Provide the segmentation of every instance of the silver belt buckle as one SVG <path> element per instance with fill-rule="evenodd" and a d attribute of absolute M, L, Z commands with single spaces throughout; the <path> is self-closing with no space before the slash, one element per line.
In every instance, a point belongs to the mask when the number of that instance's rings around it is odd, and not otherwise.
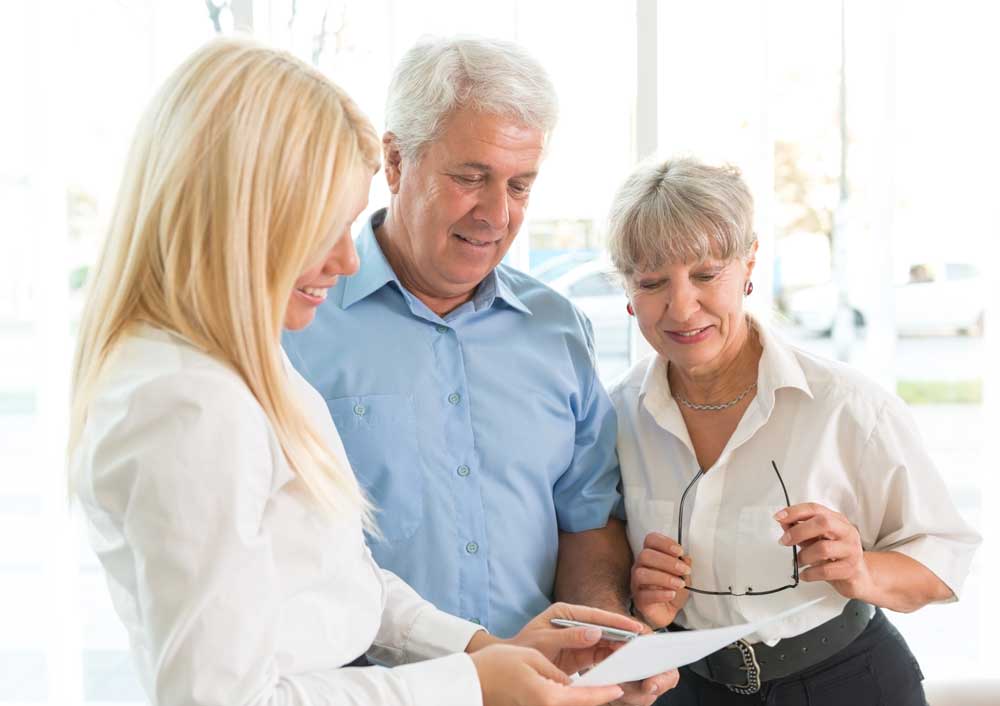
<path fill-rule="evenodd" d="M 741 685 L 725 684 L 726 688 L 732 692 L 743 695 L 748 695 L 758 693 L 761 687 L 760 668 L 752 645 L 743 638 L 731 644 L 726 648 L 739 650 L 744 665 L 738 668 L 746 673 L 746 684 Z"/>

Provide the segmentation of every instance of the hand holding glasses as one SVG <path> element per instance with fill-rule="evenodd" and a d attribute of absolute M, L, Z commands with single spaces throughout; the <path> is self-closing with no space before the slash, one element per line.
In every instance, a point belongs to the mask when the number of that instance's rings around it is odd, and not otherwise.
<path fill-rule="evenodd" d="M 789 535 L 789 528 L 797 522 L 798 513 L 786 515 L 786 522 L 781 523 L 792 543 L 790 547 L 790 571 L 786 581 L 777 586 L 759 587 L 748 586 L 744 588 L 729 586 L 724 590 L 710 590 L 689 585 L 692 561 L 689 556 L 684 556 L 682 545 L 685 502 L 696 484 L 704 476 L 704 471 L 699 471 L 686 488 L 681 497 L 678 514 L 677 541 L 655 532 L 646 535 L 643 548 L 637 556 L 631 574 L 631 587 L 634 605 L 649 624 L 656 628 L 670 624 L 686 602 L 690 593 L 724 596 L 743 596 L 768 595 L 796 587 L 799 583 L 798 535 Z M 805 506 L 791 507 L 786 487 L 776 464 L 773 460 L 771 464 L 781 489 L 787 513 Z"/>
<path fill-rule="evenodd" d="M 801 575 L 802 581 L 826 581 L 842 595 L 848 598 L 863 598 L 872 582 L 859 531 L 846 516 L 818 503 L 802 503 L 779 511 L 775 517 L 785 531 L 780 540 L 781 544 L 801 547 L 797 560 L 799 565 L 806 566 Z"/>
<path fill-rule="evenodd" d="M 682 546 L 670 538 L 657 533 L 648 533 L 644 540 L 643 548 L 636 557 L 631 573 L 630 587 L 634 606 L 649 625 L 655 628 L 661 628 L 673 622 L 676 615 L 684 606 L 689 596 L 686 586 L 686 578 L 691 572 L 691 558 L 682 556 Z"/>
<path fill-rule="evenodd" d="M 800 580 L 798 550 L 796 544 L 791 544 L 791 569 L 788 582 L 777 587 L 756 588 L 748 585 L 745 589 L 735 588 L 731 585 L 725 590 L 708 590 L 687 586 L 688 591 L 705 595 L 717 595 L 721 596 L 730 595 L 736 596 L 753 595 L 767 595 L 797 587 Z M 679 504 L 677 536 L 679 545 L 683 543 L 683 531 L 684 503 L 689 493 L 695 485 L 704 475 L 704 471 L 699 471 L 683 493 Z M 776 463 L 772 460 L 771 465 L 776 475 L 782 491 L 786 509 L 791 506 L 787 490 Z"/>

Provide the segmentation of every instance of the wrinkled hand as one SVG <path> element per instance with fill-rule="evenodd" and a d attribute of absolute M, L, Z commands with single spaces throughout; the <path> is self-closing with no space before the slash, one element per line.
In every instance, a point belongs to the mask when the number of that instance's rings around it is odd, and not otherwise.
<path fill-rule="evenodd" d="M 842 595 L 848 598 L 854 598 L 862 595 L 871 583 L 871 576 L 865 559 L 859 531 L 845 516 L 817 503 L 804 503 L 789 507 L 777 513 L 775 517 L 784 531 L 780 541 L 785 546 L 798 545 L 798 566 L 807 568 L 799 573 L 802 581 L 827 581 Z"/>
<path fill-rule="evenodd" d="M 691 558 L 683 556 L 683 548 L 673 539 L 658 533 L 648 533 L 644 541 L 643 548 L 636 557 L 631 574 L 631 590 L 635 607 L 648 624 L 656 628 L 660 628 L 670 624 L 689 598 L 689 593 L 685 587 L 690 574 Z"/>
<path fill-rule="evenodd" d="M 610 702 L 622 695 L 623 690 L 616 686 L 594 687 L 571 687 L 569 677 L 536 650 L 507 644 L 494 644 L 476 651 L 470 655 L 478 674 L 484 706 L 537 706 L 541 704 L 548 706 L 596 706 Z"/>

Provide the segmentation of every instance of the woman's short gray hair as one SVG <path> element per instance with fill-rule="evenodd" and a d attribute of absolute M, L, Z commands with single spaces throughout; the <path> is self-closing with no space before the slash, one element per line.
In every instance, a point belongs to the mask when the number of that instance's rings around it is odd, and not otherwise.
<path fill-rule="evenodd" d="M 615 196 L 610 214 L 608 247 L 613 264 L 621 275 L 628 277 L 637 271 L 654 271 L 668 263 L 690 263 L 716 257 L 724 261 L 748 256 L 756 238 L 753 229 L 753 199 L 737 168 L 729 166 L 716 167 L 688 158 L 641 164 L 627 179 Z"/>
<path fill-rule="evenodd" d="M 400 150 L 404 158 L 417 158 L 426 145 L 438 137 L 449 115 L 457 109 L 468 108 L 488 114 L 509 117 L 548 136 L 557 121 L 558 106 L 554 87 L 542 66 L 522 48 L 511 42 L 482 38 L 461 37 L 448 39 L 424 39 L 407 51 L 396 68 L 389 88 L 386 109 L 386 129 L 395 135 Z"/>

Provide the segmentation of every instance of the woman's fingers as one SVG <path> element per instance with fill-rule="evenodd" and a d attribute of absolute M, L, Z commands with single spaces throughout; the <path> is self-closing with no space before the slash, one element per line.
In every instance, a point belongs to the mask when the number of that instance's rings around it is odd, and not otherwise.
<path fill-rule="evenodd" d="M 645 535 L 643 547 L 657 552 L 679 558 L 683 555 L 683 550 L 680 544 L 671 538 L 659 533 L 652 532 Z"/>
<path fill-rule="evenodd" d="M 684 603 L 684 599 L 672 591 L 665 591 L 654 589 L 641 589 L 634 593 L 633 601 L 637 610 L 651 626 L 660 628 L 672 623 L 678 611 Z"/>
<path fill-rule="evenodd" d="M 821 540 L 816 541 L 801 549 L 798 553 L 798 562 L 800 566 L 808 566 L 848 559 L 852 557 L 851 547 L 848 543 L 840 541 Z"/>
<path fill-rule="evenodd" d="M 829 512 L 824 514 L 817 515 L 809 519 L 788 527 L 778 541 L 785 546 L 802 545 L 812 540 L 818 539 L 825 540 L 840 540 L 857 534 L 856 528 L 843 517 L 836 513 Z"/>
<path fill-rule="evenodd" d="M 559 684 L 567 685 L 571 684 L 571 679 L 561 670 L 540 652 L 535 651 L 525 656 L 525 660 L 528 664 L 536 673 L 545 678 L 553 681 Z"/>
<path fill-rule="evenodd" d="M 676 669 L 668 672 L 655 675 L 646 679 L 641 682 L 640 689 L 641 693 L 658 695 L 666 692 L 675 687 L 679 680 L 679 673 Z"/>
<path fill-rule="evenodd" d="M 655 587 L 674 591 L 682 589 L 685 585 L 685 581 L 684 576 L 690 573 L 690 568 L 685 564 L 679 562 L 684 568 L 684 572 L 680 574 L 669 573 L 662 571 L 640 567 L 635 567 L 632 572 L 631 582 L 633 589 L 645 586 Z"/>
<path fill-rule="evenodd" d="M 640 551 L 635 559 L 635 565 L 676 574 L 683 575 L 684 569 L 687 565 L 681 556 L 677 556 L 669 554 L 653 549 L 647 547 Z"/>
<path fill-rule="evenodd" d="M 532 631 L 531 640 L 523 643 L 536 649 L 545 655 L 555 655 L 564 650 L 586 650 L 595 646 L 601 640 L 602 634 L 600 629 L 580 627 L 572 628 L 556 628 Z"/>
<path fill-rule="evenodd" d="M 802 504 L 793 505 L 778 511 L 773 517 L 784 527 L 808 520 L 815 516 L 829 511 L 829 508 L 817 503 L 800 503 Z"/>
<path fill-rule="evenodd" d="M 631 631 L 638 632 L 642 629 L 642 624 L 638 621 L 619 614 L 591 607 L 565 603 L 555 603 L 541 615 L 547 619 L 556 618 L 563 618 Z"/>
<path fill-rule="evenodd" d="M 675 591 L 671 591 L 659 589 L 641 589 L 634 592 L 634 601 L 637 607 L 641 610 L 646 606 L 663 603 L 669 603 L 675 599 L 677 595 Z"/>
<path fill-rule="evenodd" d="M 599 687 L 575 687 L 571 688 L 561 687 L 558 694 L 553 695 L 552 700 L 547 702 L 557 706 L 599 706 L 615 701 L 624 695 L 624 691 L 617 685 Z"/>
<path fill-rule="evenodd" d="M 834 561 L 812 566 L 811 566 L 800 573 L 800 579 L 806 581 L 846 581 L 854 578 L 857 574 L 858 567 L 856 563 L 844 561 Z"/>
<path fill-rule="evenodd" d="M 564 673 L 539 653 L 527 657 L 528 664 L 538 675 L 554 683 L 542 683 L 538 685 L 542 692 L 547 692 L 540 702 L 553 704 L 559 706 L 597 706 L 616 700 L 625 693 L 618 685 L 599 687 L 584 687 L 564 688 L 572 682 Z"/>

